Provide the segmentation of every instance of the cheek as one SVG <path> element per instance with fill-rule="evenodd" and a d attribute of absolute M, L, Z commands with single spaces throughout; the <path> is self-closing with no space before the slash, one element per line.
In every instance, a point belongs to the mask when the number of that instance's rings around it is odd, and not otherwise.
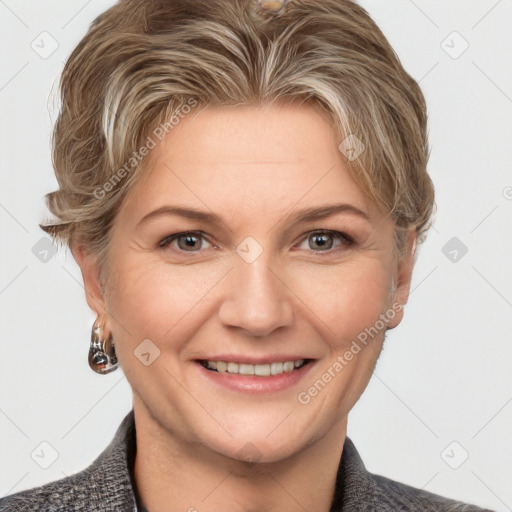
<path fill-rule="evenodd" d="M 112 328 L 116 339 L 132 349 L 147 337 L 157 344 L 164 343 L 178 350 L 193 333 L 194 326 L 207 320 L 219 305 L 215 298 L 222 290 L 222 280 L 230 266 L 225 264 L 177 266 L 163 263 L 161 258 L 149 258 L 143 255 L 116 258 L 115 277 L 111 284 L 107 307 L 114 324 Z M 297 311 L 301 311 L 310 323 L 316 323 L 317 329 L 335 351 L 350 342 L 367 327 L 373 326 L 387 306 L 391 279 L 390 265 L 381 254 L 376 253 L 335 265 L 315 265 L 311 263 L 293 265 L 281 269 L 283 279 L 294 293 L 288 297 Z"/>
<path fill-rule="evenodd" d="M 388 306 L 391 283 L 391 273 L 388 265 L 376 257 L 363 262 L 312 270 L 307 277 L 304 272 L 300 287 L 302 296 L 306 298 L 305 302 L 330 329 L 332 339 L 334 332 L 335 338 L 332 342 L 332 348 L 336 349 L 349 343 L 354 339 L 367 327 L 374 325 Z"/>
<path fill-rule="evenodd" d="M 322 321 L 329 326 L 329 335 L 323 337 L 329 345 L 330 352 L 309 377 L 302 391 L 301 399 L 309 400 L 333 421 L 343 420 L 362 394 L 368 383 L 381 350 L 384 337 L 380 317 L 387 309 L 392 275 L 384 259 L 372 258 L 368 260 L 327 269 L 322 273 L 315 271 L 315 280 L 307 279 L 302 284 L 303 293 L 307 293 L 308 304 Z M 382 329 L 373 330 L 376 325 Z"/>
<path fill-rule="evenodd" d="M 183 343 L 186 338 L 185 329 L 194 310 L 201 302 L 202 308 L 207 303 L 208 293 L 222 277 L 222 270 L 208 269 L 199 266 L 181 267 L 172 267 L 161 262 L 150 262 L 135 259 L 131 261 L 119 261 L 116 281 L 113 288 L 108 305 L 113 321 L 117 323 L 117 331 L 123 342 L 132 346 L 147 338 L 152 339 L 157 345 L 175 339 L 177 343 Z"/>

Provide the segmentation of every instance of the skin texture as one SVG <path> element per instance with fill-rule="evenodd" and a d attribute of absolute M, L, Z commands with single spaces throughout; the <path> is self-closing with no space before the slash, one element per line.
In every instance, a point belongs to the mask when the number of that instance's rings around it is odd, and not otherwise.
<path fill-rule="evenodd" d="M 397 262 L 393 250 L 393 221 L 366 203 L 363 193 L 349 175 L 337 136 L 328 119 L 314 107 L 293 105 L 210 108 L 186 116 L 149 155 L 143 177 L 126 197 L 113 225 L 109 259 L 112 270 L 105 296 L 100 288 L 95 257 L 80 245 L 72 251 L 81 268 L 90 307 L 103 319 L 106 333 L 112 332 L 120 362 L 133 391 L 137 438 L 135 477 L 142 500 L 151 512 L 196 509 L 200 511 L 329 510 L 350 411 L 366 387 L 383 345 L 385 327 L 306 404 L 299 402 L 298 394 L 308 390 L 347 350 L 360 333 L 371 326 L 394 305 L 407 303 L 415 254 L 411 248 L 404 259 Z M 293 355 L 314 360 L 302 378 L 289 388 L 275 392 L 250 393 L 228 389 L 211 381 L 197 360 L 220 354 L 259 357 Z M 176 216 L 160 216 L 138 224 L 149 212 L 165 205 L 178 205 L 216 213 L 223 220 L 219 226 Z M 319 220 L 300 224 L 293 219 L 298 210 L 345 202 L 367 213 L 369 221 L 347 211 Z M 147 338 L 161 354 L 146 367 L 133 352 Z M 159 248 L 159 243 L 171 234 L 200 230 L 205 234 L 187 245 L 185 236 Z M 335 236 L 319 237 L 318 229 L 344 232 L 355 241 L 350 245 Z M 263 252 L 248 264 L 236 247 L 255 251 L 260 246 Z M 404 313 L 400 308 L 387 323 L 389 330 L 399 324 Z M 258 246 L 239 245 L 252 236 Z M 413 247 L 415 231 L 411 229 L 408 247 Z M 249 450 L 257 462 L 243 460 Z"/>

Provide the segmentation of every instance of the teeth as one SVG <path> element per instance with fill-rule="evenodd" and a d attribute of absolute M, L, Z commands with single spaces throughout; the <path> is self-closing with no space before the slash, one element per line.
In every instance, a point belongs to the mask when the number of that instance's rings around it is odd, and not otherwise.
<path fill-rule="evenodd" d="M 231 374 L 238 374 L 239 372 L 239 364 L 237 363 L 229 362 L 227 365 L 227 372 Z"/>
<path fill-rule="evenodd" d="M 246 375 L 254 375 L 256 370 L 255 366 L 250 364 L 239 364 L 239 374 Z M 265 366 L 263 365 L 258 365 L 261 366 Z"/>
<path fill-rule="evenodd" d="M 287 361 L 289 362 L 285 362 L 283 366 L 283 371 L 286 372 L 290 372 L 294 370 L 294 362 L 292 361 Z"/>
<path fill-rule="evenodd" d="M 249 366 L 253 366 L 254 368 L 254 374 L 260 376 L 270 376 L 271 372 L 271 365 L 269 364 L 264 364 L 262 365 L 246 365 Z"/>
<path fill-rule="evenodd" d="M 283 373 L 283 369 L 284 363 L 280 362 L 273 362 L 275 363 L 271 363 L 271 373 L 272 375 L 276 375 L 282 373 Z"/>
<path fill-rule="evenodd" d="M 275 362 L 268 364 L 249 364 L 232 362 L 216 361 L 206 361 L 202 364 L 207 368 L 218 371 L 220 373 L 224 373 L 244 375 L 253 375 L 265 377 L 273 375 L 272 376 L 291 372 L 295 369 L 297 369 L 304 365 L 305 362 L 302 358 L 301 360 L 280 362 Z"/>

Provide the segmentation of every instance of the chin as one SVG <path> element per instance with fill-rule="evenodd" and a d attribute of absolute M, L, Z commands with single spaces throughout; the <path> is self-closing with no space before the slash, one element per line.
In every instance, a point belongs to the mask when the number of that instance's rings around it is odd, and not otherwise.
<path fill-rule="evenodd" d="M 312 443 L 311 441 L 295 439 L 294 440 L 286 439 L 286 436 L 278 437 L 271 441 L 263 435 L 252 440 L 247 440 L 242 443 L 231 443 L 227 446 L 217 446 L 215 451 L 219 454 L 238 462 L 242 462 L 250 465 L 281 462 L 291 458 L 303 451 Z"/>
<path fill-rule="evenodd" d="M 328 425 L 323 429 L 312 428 L 313 417 L 305 421 L 297 421 L 297 418 L 293 419 L 297 412 L 282 414 L 278 417 L 274 415 L 262 417 L 260 410 L 258 415 L 252 422 L 250 417 L 245 416 L 245 423 L 236 425 L 232 423 L 228 425 L 226 429 L 231 435 L 225 434 L 219 437 L 217 429 L 208 428 L 206 432 L 197 433 L 206 448 L 233 460 L 250 463 L 273 463 L 286 460 L 306 450 L 325 434 L 321 433 L 328 430 Z"/>

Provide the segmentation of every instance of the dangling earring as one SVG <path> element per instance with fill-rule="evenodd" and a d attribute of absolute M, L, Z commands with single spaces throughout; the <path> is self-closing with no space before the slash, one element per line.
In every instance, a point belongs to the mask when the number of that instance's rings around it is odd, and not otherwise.
<path fill-rule="evenodd" d="M 100 374 L 107 374 L 117 369 L 119 365 L 115 350 L 114 344 L 111 334 L 108 339 L 102 339 L 102 329 L 97 320 L 94 322 L 91 335 L 91 340 L 88 359 L 91 369 Z"/>

